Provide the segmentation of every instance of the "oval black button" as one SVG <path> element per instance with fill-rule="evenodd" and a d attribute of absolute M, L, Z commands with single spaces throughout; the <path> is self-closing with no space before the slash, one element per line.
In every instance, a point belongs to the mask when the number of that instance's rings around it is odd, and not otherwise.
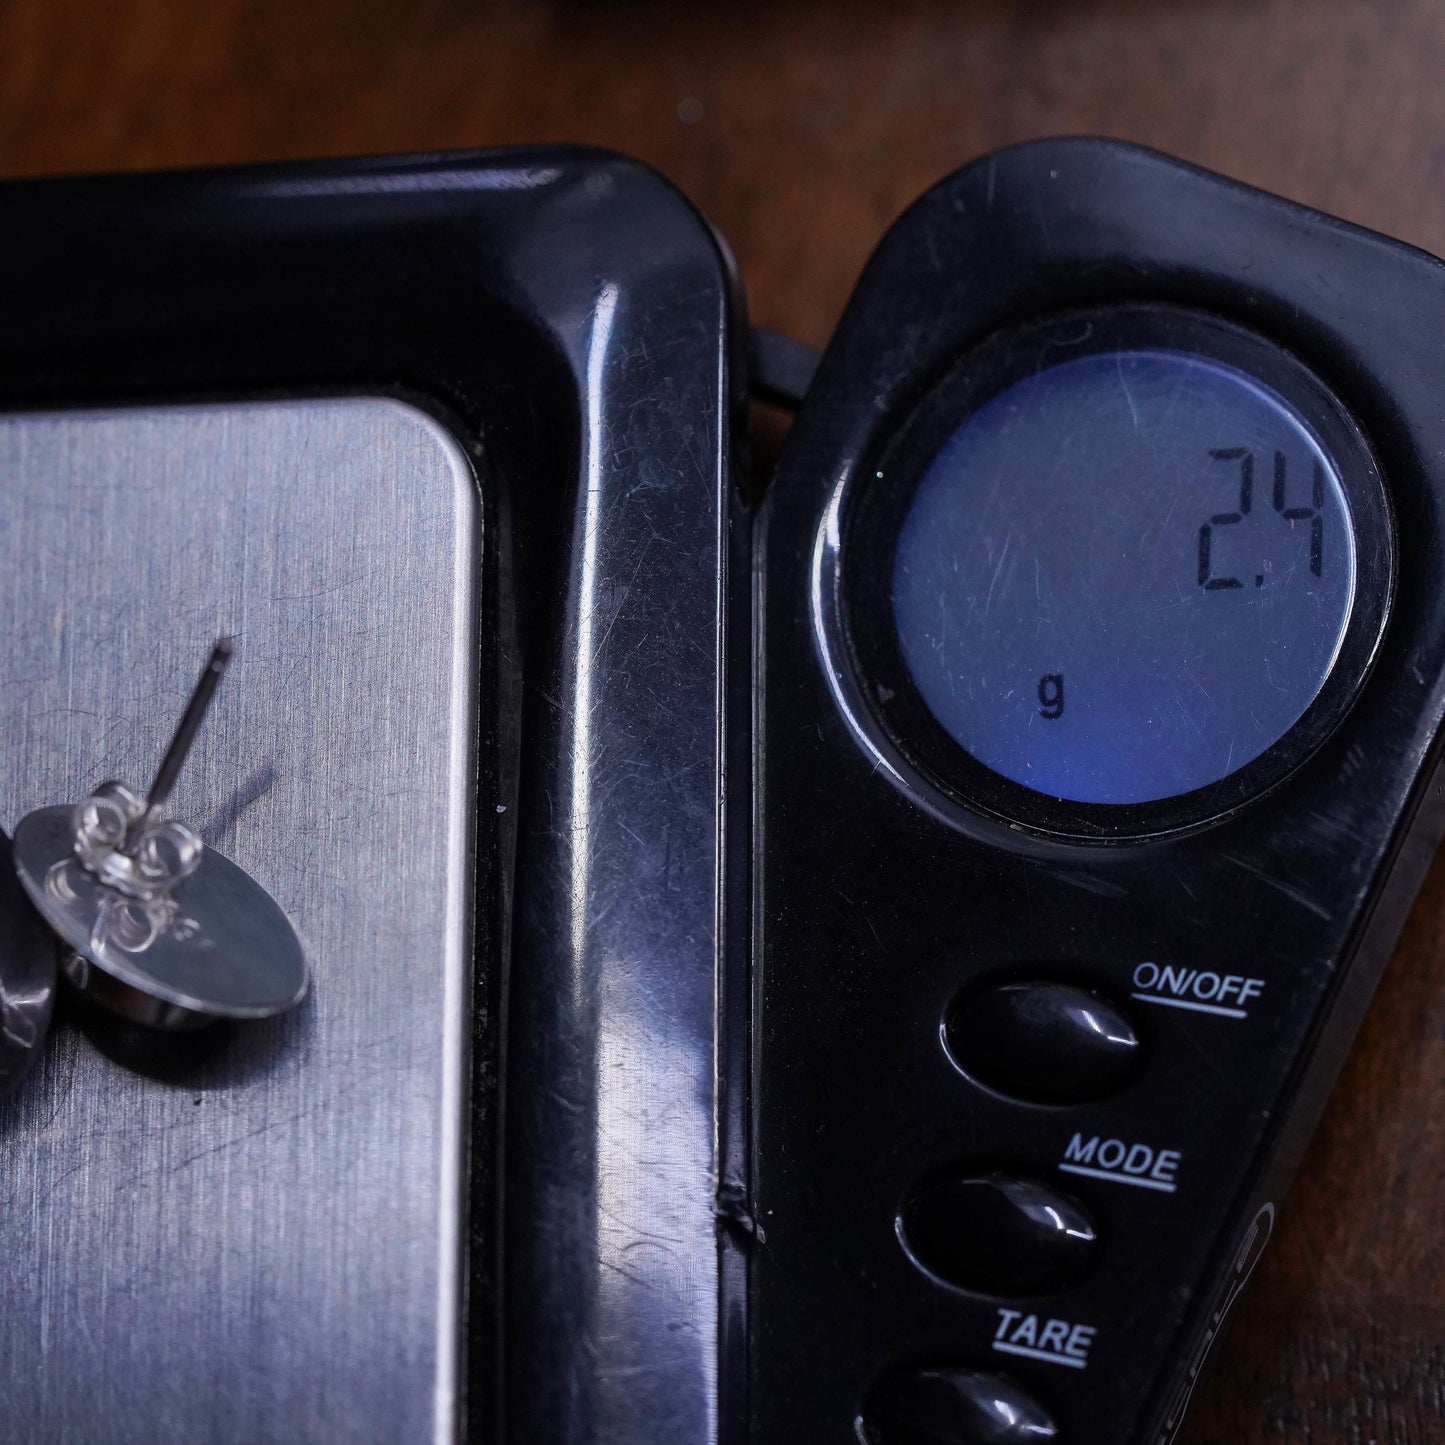
<path fill-rule="evenodd" d="M 961 1288 L 1010 1296 L 1054 1291 L 1075 1279 L 1092 1265 L 1099 1251 L 1099 1240 L 1089 1216 L 1074 1199 L 1036 1181 L 993 1173 L 944 1179 L 922 1187 L 905 1202 L 899 1221 L 901 1239 L 918 1263 L 942 1279 Z"/>
<path fill-rule="evenodd" d="M 865 1432 L 871 1445 L 1045 1445 L 1062 1439 L 1049 1414 L 1015 1382 L 1004 1376 L 960 1368 L 939 1367 L 902 1372 L 887 1377 L 875 1391 L 865 1414 Z"/>
<path fill-rule="evenodd" d="M 960 1068 L 991 1088 L 1024 1100 L 1049 1103 L 1067 1103 L 1100 1097 L 1129 1083 L 1143 1056 L 1140 1041 L 1127 1017 L 1115 1005 L 1094 992 L 1069 985 L 1038 981 L 1012 982 L 965 994 L 951 1006 L 944 1026 L 948 1050 Z"/>

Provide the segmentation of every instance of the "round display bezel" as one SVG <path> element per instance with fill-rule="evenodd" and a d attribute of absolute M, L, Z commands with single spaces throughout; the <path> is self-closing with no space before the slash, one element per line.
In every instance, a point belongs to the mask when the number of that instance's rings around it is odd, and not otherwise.
<path fill-rule="evenodd" d="M 961 358 L 887 435 L 875 457 L 856 468 L 842 495 L 835 584 L 846 651 L 871 718 L 926 787 L 970 811 L 1034 833 L 1090 841 L 1139 838 L 1176 832 L 1219 820 L 1280 784 L 1326 741 L 1346 715 L 1371 669 L 1388 616 L 1395 586 L 1395 545 L 1391 510 L 1382 473 L 1367 438 L 1344 404 L 1302 360 L 1259 334 L 1210 314 L 1161 305 L 1122 305 L 1063 313 L 995 334 Z M 1259 756 L 1222 778 L 1183 794 L 1146 802 L 1093 803 L 1051 797 L 1005 777 L 972 756 L 945 730 L 924 701 L 903 658 L 893 610 L 893 570 L 898 537 L 918 486 L 941 449 L 980 407 L 1016 383 L 1056 365 L 1102 352 L 1161 350 L 1213 360 L 1235 369 L 1276 394 L 1304 422 L 1337 470 L 1354 530 L 1356 569 L 1353 601 L 1335 661 L 1319 691 L 1296 722 Z"/>

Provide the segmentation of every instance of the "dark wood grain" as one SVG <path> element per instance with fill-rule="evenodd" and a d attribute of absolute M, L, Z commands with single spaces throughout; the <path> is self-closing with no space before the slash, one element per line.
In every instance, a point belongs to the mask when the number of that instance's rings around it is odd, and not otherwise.
<path fill-rule="evenodd" d="M 735 248 L 757 320 L 816 343 L 826 338 L 862 262 L 887 222 L 933 179 L 987 149 L 1040 134 L 1093 131 L 1140 140 L 1445 254 L 1445 6 L 1434 0 L 804 0 L 800 3 L 476 5 L 456 0 L 111 0 L 0 0 L 0 172 L 16 175 L 558 140 L 583 140 L 635 153 L 666 172 L 712 217 Z M 1445 869 L 1436 867 L 1287 1207 L 1273 1248 L 1241 1306 L 1185 1435 L 1193 1445 L 1296 1441 L 1317 1445 L 1421 1445 L 1445 1440 L 1445 1138 L 1438 1126 L 1445 1090 Z"/>

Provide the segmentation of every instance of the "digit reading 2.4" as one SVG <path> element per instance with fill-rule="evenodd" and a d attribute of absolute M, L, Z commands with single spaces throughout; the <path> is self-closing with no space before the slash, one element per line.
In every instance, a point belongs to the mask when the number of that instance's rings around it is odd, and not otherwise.
<path fill-rule="evenodd" d="M 1237 463 L 1239 472 L 1239 496 L 1237 510 L 1214 515 L 1200 528 L 1198 544 L 1198 584 L 1206 590 L 1240 589 L 1245 585 L 1238 577 L 1213 575 L 1211 557 L 1214 528 L 1241 523 L 1252 511 L 1256 465 L 1255 453 L 1249 449 L 1236 447 L 1211 450 L 1209 456 L 1216 461 Z M 1310 523 L 1310 571 L 1316 578 L 1322 575 L 1324 468 L 1320 458 L 1313 462 L 1311 506 L 1287 506 L 1288 462 L 1284 452 L 1275 451 L 1273 463 L 1272 505 L 1275 513 L 1289 524 L 1308 519 Z M 1263 585 L 1263 573 L 1255 576 L 1255 586 Z"/>

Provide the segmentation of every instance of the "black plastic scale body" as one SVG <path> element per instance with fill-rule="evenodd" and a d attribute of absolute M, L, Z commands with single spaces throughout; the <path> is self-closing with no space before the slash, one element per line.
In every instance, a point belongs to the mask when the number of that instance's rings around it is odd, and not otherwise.
<path fill-rule="evenodd" d="M 1440 398 L 1445 269 L 1424 254 L 1132 147 L 1085 141 L 1034 144 L 978 163 L 938 186 L 897 223 L 867 268 L 788 443 L 762 520 L 758 563 L 753 1201 L 758 1229 L 750 1280 L 750 1440 L 984 1441 L 1151 1445 L 1171 1437 L 1203 1356 L 1259 1249 L 1442 829 L 1434 778 L 1445 691 L 1445 594 L 1440 509 L 1445 483 L 1445 411 Z M 1201 787 L 1149 800 L 1061 799 L 976 764 L 898 692 L 898 640 L 876 616 L 905 607 L 891 553 L 931 455 L 989 397 L 1058 363 L 1152 349 L 1226 358 L 1276 396 L 1327 395 L 1335 452 L 1355 544 L 1354 609 L 1312 702 L 1246 766 L 1219 765 Z M 1200 466 L 1214 491 L 1186 501 L 1199 546 L 1164 564 L 1147 528 L 1110 565 L 1176 568 L 1181 603 L 1248 605 L 1271 585 L 1324 586 L 1346 540 L 1283 446 L 1235 444 L 1225 412 Z M 1040 664 L 1024 724 L 1049 740 L 1089 703 L 1089 679 Z M 1291 578 L 1225 561 L 1248 522 L 1295 534 Z M 1048 576 L 1019 581 L 996 554 L 962 621 L 982 627 L 999 595 L 1043 599 Z M 1067 471 L 1088 439 L 1064 429 L 1050 444 Z M 1120 524 L 1076 538 L 1080 552 L 1120 542 Z M 1123 470 L 1119 496 L 1150 482 Z M 1159 736 L 1191 726 L 1186 705 Z"/>
<path fill-rule="evenodd" d="M 83 748 L 71 679 L 143 678 L 158 638 L 131 623 L 153 577 L 194 576 L 172 640 L 181 651 L 228 587 L 249 600 L 249 648 L 305 613 L 286 655 L 316 669 L 308 637 L 363 637 L 336 597 L 374 596 L 369 573 L 344 567 L 362 509 L 297 510 L 351 476 L 286 441 L 332 427 L 380 467 L 360 415 L 419 430 L 465 481 L 446 504 L 480 519 L 475 552 L 454 548 L 452 726 L 466 741 L 437 814 L 458 818 L 421 899 L 452 889 L 440 941 L 423 956 L 392 871 L 373 880 L 392 910 L 376 947 L 313 956 L 315 1034 L 251 1037 L 252 1073 L 211 1072 L 234 1128 L 218 1136 L 210 1107 L 57 1031 L 32 1079 L 5 1105 L 9 1216 L 7 1439 L 175 1436 L 626 1442 L 827 1442 L 1152 1445 L 1172 1430 L 1217 1321 L 1246 1275 L 1441 830 L 1432 781 L 1444 703 L 1445 613 L 1438 502 L 1445 479 L 1445 270 L 1423 255 L 1129 147 L 1074 141 L 1001 154 L 944 183 L 898 223 L 871 265 L 804 406 L 752 544 L 732 447 L 748 395 L 741 293 L 714 233 L 664 182 L 624 159 L 566 149 L 7 185 L 0 432 L 14 440 L 2 491 L 18 601 L 61 617 L 27 537 L 60 542 L 76 577 L 125 581 L 105 607 L 71 601 L 69 626 L 11 624 L 10 825 L 65 768 L 93 783 L 136 738 L 131 715 Z M 1165 606 L 1098 608 L 1008 524 L 981 585 L 949 580 L 958 451 L 1021 440 L 1104 499 L 1050 532 L 1084 579 L 1116 578 Z M 341 916 L 365 879 L 318 853 L 317 819 L 351 815 L 358 789 L 321 786 L 321 750 L 284 726 L 296 675 L 254 668 L 278 696 L 260 731 L 292 800 L 260 841 L 257 868 L 318 877 L 315 917 Z M 1127 641 L 1173 637 L 1214 658 L 1200 616 L 1221 617 L 1246 666 L 1193 673 L 1203 695 L 1153 747 L 1122 744 L 1141 709 L 1106 716 L 1088 648 L 1101 638 L 1147 695 L 1173 664 L 1141 669 Z M 960 708 L 953 634 L 930 633 L 931 598 L 965 597 L 986 620 L 1005 711 Z M 1136 515 L 1139 469 L 1099 463 L 1109 444 L 1188 457 L 1206 488 L 1172 519 Z M 166 427 L 214 437 L 179 467 L 189 504 L 118 540 L 108 516 L 136 520 L 133 483 L 167 476 Z M 1071 799 L 1022 781 L 1040 738 L 1064 765 L 1087 722 L 1090 787 Z M 336 575 L 305 587 L 260 585 L 261 544 L 301 541 Z M 1239 761 L 1188 740 L 1231 687 Z M 385 726 L 429 710 L 394 685 L 350 688 Z M 235 1259 L 222 1292 L 196 1267 L 153 1268 L 155 1239 L 179 1260 Z M 1024 468 L 1014 520 L 1048 518 L 1052 494 Z M 436 534 L 398 524 L 387 553 L 442 556 Z M 378 773 L 398 796 L 425 757 L 392 747 Z M 254 1221 L 292 1251 L 286 1270 L 256 1265 Z M 398 1169 L 321 1167 L 319 1148 L 373 1161 L 381 1139 Z M 322 1250 L 276 1220 L 326 1221 L 340 1221 Z M 358 758 L 383 733 L 338 710 Z M 214 553 L 177 542 L 225 522 L 231 542 Z M 64 1350 L 87 1351 L 88 1390 L 69 1389 Z M 383 1030 L 368 978 L 403 999 Z M 164 1228 L 148 1233 L 139 1182 L 162 1199 Z M 1033 627 L 1060 627 L 1058 656 L 1031 653 Z M 266 485 L 284 489 L 262 525 L 245 509 Z M 106 1251 L 132 1238 L 141 1268 L 116 1270 Z M 392 591 L 386 620 L 415 613 L 413 592 Z M 91 670 L 51 658 L 82 637 Z M 970 752 L 958 732 L 1003 718 Z M 243 444 L 259 416 L 273 449 Z M 184 1103 L 165 1130 L 135 1125 Z"/>
<path fill-rule="evenodd" d="M 259 713 L 253 765 L 223 764 L 206 807 L 247 812 L 278 778 L 298 791 L 261 835 L 260 871 L 295 899 L 301 877 L 319 880 L 306 940 L 315 981 L 302 1043 L 255 1031 L 176 1086 L 112 1064 L 62 1028 L 4 1114 L 6 1439 L 675 1441 L 706 1438 L 716 1413 L 717 1240 L 711 1167 L 722 841 L 717 774 L 724 582 L 733 533 L 732 440 L 740 380 L 742 302 L 714 233 L 674 188 L 635 162 L 585 149 L 535 149 L 9 184 L 1 188 L 0 440 L 10 439 L 0 489 L 11 593 L 3 652 L 11 679 L 0 727 L 14 822 L 66 766 L 86 782 L 137 768 L 156 654 L 235 630 Z M 417 594 L 385 587 L 394 558 L 455 587 L 455 661 L 438 696 L 406 683 L 413 656 L 438 643 Z M 327 839 L 385 840 L 410 867 L 428 826 L 454 808 L 462 822 L 412 887 Z M 445 759 L 448 728 L 467 741 L 440 795 L 403 826 L 377 818 L 368 794 L 421 798 L 413 773 Z M 366 611 L 419 637 L 365 673 Z M 348 949 L 336 929 L 359 892 L 385 901 L 385 923 Z M 311 550 L 304 580 L 266 581 L 254 559 L 281 545 Z M 68 596 L 26 541 L 38 531 L 78 565 Z M 390 496 L 409 499 L 365 564 L 348 561 Z M 418 455 L 447 456 L 467 485 L 428 492 Z M 474 519 L 475 549 L 439 542 L 453 512 Z M 347 789 L 320 781 L 328 748 L 358 769 Z M 162 585 L 182 600 L 147 631 L 141 609 Z M 107 722 L 103 747 L 60 724 L 76 711 Z M 322 674 L 339 704 L 313 713 L 298 701 Z M 377 498 L 338 504 L 325 525 L 315 499 L 354 496 L 375 472 Z M 409 718 L 426 732 L 382 751 L 376 739 Z M 429 436 L 431 449 L 386 451 L 377 435 Z M 89 576 L 121 578 L 130 589 L 95 604 Z M 144 500 L 165 477 L 184 479 L 173 507 Z M 417 930 L 450 897 L 446 938 Z M 212 622 L 228 593 L 245 594 L 249 611 Z M 107 666 L 127 704 L 102 707 Z M 165 1223 L 148 1229 L 145 1197 L 160 1195 Z M 323 637 L 344 638 L 339 661 L 321 664 Z M 266 636 L 287 638 L 280 662 L 267 663 Z M 308 714 L 332 744 L 307 742 Z M 66 427 L 63 447 L 30 442 Z M 47 616 L 27 627 L 21 600 Z"/>

